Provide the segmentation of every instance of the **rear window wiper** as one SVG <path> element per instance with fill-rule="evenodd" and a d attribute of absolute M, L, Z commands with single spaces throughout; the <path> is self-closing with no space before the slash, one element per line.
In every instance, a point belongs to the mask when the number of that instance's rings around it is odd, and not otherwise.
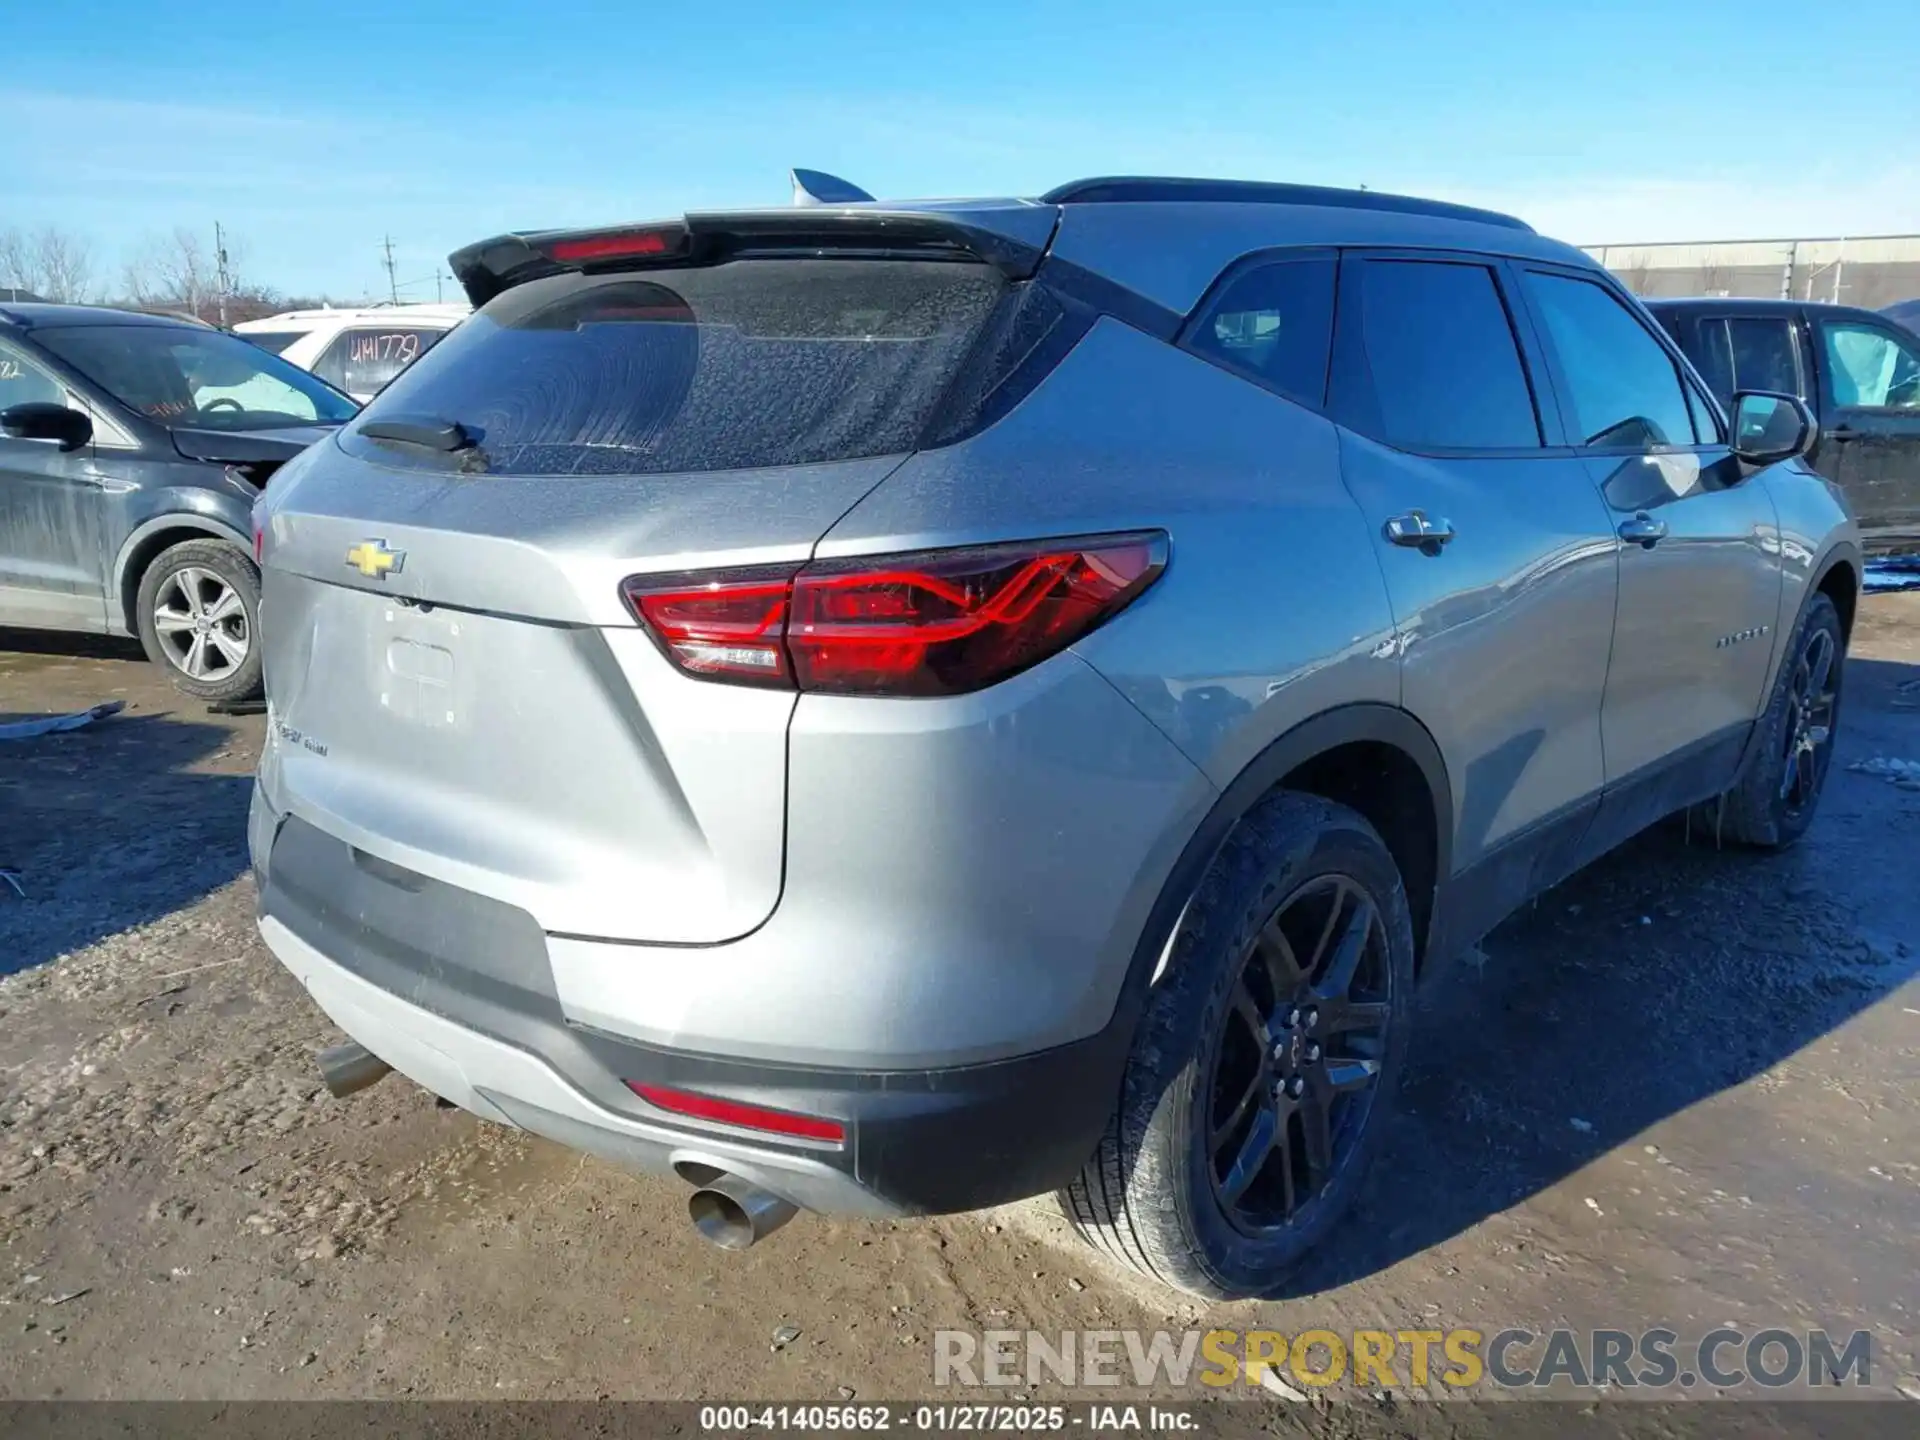
<path fill-rule="evenodd" d="M 399 416 L 394 418 L 371 421 L 360 426 L 360 433 L 371 439 L 389 441 L 417 446 L 442 453 L 451 453 L 476 448 L 479 437 L 458 422 L 432 416 Z"/>

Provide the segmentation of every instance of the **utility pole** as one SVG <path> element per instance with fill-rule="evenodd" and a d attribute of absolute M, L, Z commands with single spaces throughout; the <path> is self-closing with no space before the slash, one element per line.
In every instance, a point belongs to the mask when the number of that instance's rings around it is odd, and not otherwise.
<path fill-rule="evenodd" d="M 228 324 L 228 298 L 232 287 L 228 253 L 225 246 L 222 226 L 217 220 L 215 225 L 216 239 L 217 313 L 219 327 L 224 330 Z"/>
<path fill-rule="evenodd" d="M 393 303 L 397 304 L 397 285 L 392 243 L 390 235 L 384 237 L 385 267 L 389 276 L 390 298 Z"/>
<path fill-rule="evenodd" d="M 442 282 L 447 276 L 436 266 L 435 280 L 436 290 L 436 303 L 443 302 Z"/>

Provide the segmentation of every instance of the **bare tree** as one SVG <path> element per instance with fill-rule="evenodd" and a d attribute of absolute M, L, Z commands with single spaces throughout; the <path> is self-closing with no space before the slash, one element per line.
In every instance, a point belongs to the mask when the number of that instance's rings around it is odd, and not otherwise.
<path fill-rule="evenodd" d="M 43 291 L 49 299 L 71 303 L 81 303 L 91 298 L 94 287 L 94 266 L 91 246 L 83 237 L 49 226 L 40 233 L 37 245 Z"/>
<path fill-rule="evenodd" d="M 229 235 L 226 240 L 227 263 L 223 277 L 219 258 L 209 239 L 186 227 L 176 227 L 169 235 L 150 237 L 124 268 L 124 286 L 130 297 L 141 306 L 185 311 L 207 321 L 217 318 L 223 284 L 228 297 L 251 296 L 262 289 L 239 279 L 238 269 L 243 247 Z"/>
<path fill-rule="evenodd" d="M 205 245 L 192 230 L 177 226 L 171 235 L 150 237 L 126 264 L 124 282 L 129 295 L 142 306 L 177 308 L 199 316 L 205 300 L 212 294 L 214 276 Z"/>
<path fill-rule="evenodd" d="M 32 233 L 14 227 L 0 232 L 0 286 L 27 291 L 52 301 L 83 302 L 92 294 L 94 270 L 91 247 L 83 237 L 50 225 Z"/>

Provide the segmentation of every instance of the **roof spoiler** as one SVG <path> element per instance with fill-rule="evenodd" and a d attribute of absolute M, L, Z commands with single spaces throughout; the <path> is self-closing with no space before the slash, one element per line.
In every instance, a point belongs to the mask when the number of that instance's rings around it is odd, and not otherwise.
<path fill-rule="evenodd" d="M 509 289 L 532 280 L 569 272 L 597 273 L 712 264 L 747 255 L 800 255 L 830 252 L 977 260 L 994 266 L 1012 279 L 1027 279 L 1037 267 L 1045 250 L 967 223 L 964 217 L 930 212 L 846 208 L 822 203 L 777 210 L 693 213 L 677 220 L 586 230 L 562 230 L 504 234 L 452 252 L 449 266 L 476 308 Z"/>

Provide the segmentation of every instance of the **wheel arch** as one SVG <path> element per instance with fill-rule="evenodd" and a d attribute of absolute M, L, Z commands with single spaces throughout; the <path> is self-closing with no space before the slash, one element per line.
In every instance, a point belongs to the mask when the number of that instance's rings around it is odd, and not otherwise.
<path fill-rule="evenodd" d="M 197 512 L 174 512 L 151 518 L 134 529 L 121 544 L 113 569 L 117 591 L 117 620 L 125 626 L 126 634 L 139 635 L 138 620 L 135 611 L 142 577 L 161 553 L 179 543 L 201 538 L 225 541 L 250 558 L 250 539 L 223 521 Z"/>
<path fill-rule="evenodd" d="M 1862 585 L 1863 565 L 1860 553 L 1851 543 L 1841 542 L 1833 547 L 1822 560 L 1809 593 L 1825 593 L 1833 602 L 1841 620 L 1843 638 L 1850 640 Z"/>
<path fill-rule="evenodd" d="M 1425 726 L 1407 710 L 1383 703 L 1363 702 L 1324 711 L 1290 729 L 1267 746 L 1223 790 L 1170 871 L 1136 947 L 1122 999 L 1129 1036 L 1191 894 L 1234 826 L 1263 798 L 1279 789 L 1297 789 L 1353 807 L 1374 824 L 1400 867 L 1414 915 L 1417 957 L 1423 959 L 1436 934 L 1441 892 L 1450 873 L 1454 806 L 1442 751 Z"/>

